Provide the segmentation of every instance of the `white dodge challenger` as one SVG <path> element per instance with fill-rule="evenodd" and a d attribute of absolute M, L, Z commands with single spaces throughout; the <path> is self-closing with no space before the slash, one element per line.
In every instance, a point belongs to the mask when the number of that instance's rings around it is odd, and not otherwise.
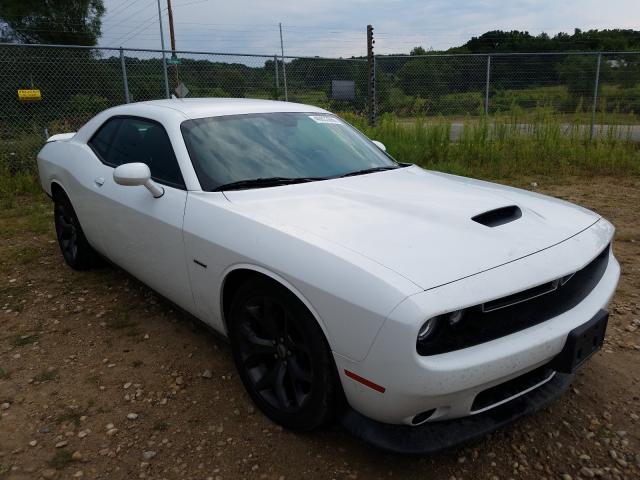
<path fill-rule="evenodd" d="M 240 378 L 254 402 L 270 419 L 291 429 L 310 430 L 337 417 L 355 435 L 382 448 L 396 452 L 425 453 L 472 439 L 545 405 L 564 390 L 578 367 L 602 346 L 607 323 L 606 307 L 618 283 L 620 269 L 611 249 L 614 226 L 595 213 L 569 203 L 522 190 L 431 171 L 392 160 L 380 142 L 374 142 L 336 116 L 316 107 L 292 103 L 238 99 L 171 99 L 123 105 L 101 112 L 75 133 L 54 135 L 37 156 L 42 188 L 53 198 L 56 233 L 64 259 L 74 269 L 85 270 L 104 257 L 228 337 Z"/>

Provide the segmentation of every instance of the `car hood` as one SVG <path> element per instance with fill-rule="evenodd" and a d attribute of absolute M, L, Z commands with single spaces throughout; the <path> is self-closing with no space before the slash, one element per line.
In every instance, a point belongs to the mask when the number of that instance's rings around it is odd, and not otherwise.
<path fill-rule="evenodd" d="M 400 169 L 344 178 L 269 188 L 224 192 L 228 199 L 244 214 L 277 226 L 293 227 L 315 235 L 358 253 L 402 275 L 423 289 L 430 289 L 516 260 L 557 244 L 575 235 L 598 221 L 599 215 L 573 204 L 527 191 L 476 180 L 434 172 L 413 166 Z M 471 218 L 488 211 L 517 205 L 521 212 L 521 216 L 514 215 L 509 222 L 493 227 L 479 223 Z"/>

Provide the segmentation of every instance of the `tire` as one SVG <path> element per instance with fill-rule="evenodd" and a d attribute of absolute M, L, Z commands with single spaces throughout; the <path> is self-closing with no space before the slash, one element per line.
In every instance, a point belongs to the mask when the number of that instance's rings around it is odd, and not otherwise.
<path fill-rule="evenodd" d="M 100 258 L 96 251 L 89 244 L 81 228 L 80 223 L 68 197 L 63 193 L 60 192 L 54 195 L 54 219 L 56 234 L 59 246 L 66 263 L 72 268 L 80 271 L 87 270 L 99 265 Z"/>
<path fill-rule="evenodd" d="M 322 331 L 306 307 L 286 288 L 268 279 L 257 277 L 248 281 L 239 288 L 231 305 L 228 326 L 234 360 L 242 382 L 253 401 L 263 413 L 275 422 L 289 429 L 300 431 L 312 430 L 326 423 L 334 416 L 339 400 L 339 386 L 335 367 L 331 353 Z"/>

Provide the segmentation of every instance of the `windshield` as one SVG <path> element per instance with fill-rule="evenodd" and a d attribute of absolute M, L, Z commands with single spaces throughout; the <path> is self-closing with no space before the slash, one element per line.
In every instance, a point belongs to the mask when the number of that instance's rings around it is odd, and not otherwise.
<path fill-rule="evenodd" d="M 224 185 L 242 181 L 278 177 L 290 179 L 323 179 L 336 177 L 362 170 L 399 166 L 392 159 L 373 144 L 361 133 L 334 115 L 313 113 L 261 113 L 194 119 L 183 122 L 181 126 L 183 137 L 203 190 L 212 191 Z"/>

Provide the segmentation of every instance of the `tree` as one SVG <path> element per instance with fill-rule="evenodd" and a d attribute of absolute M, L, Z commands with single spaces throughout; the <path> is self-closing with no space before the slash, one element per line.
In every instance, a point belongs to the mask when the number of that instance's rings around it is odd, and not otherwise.
<path fill-rule="evenodd" d="M 558 73 L 561 81 L 565 83 L 570 94 L 577 98 L 591 99 L 593 95 L 596 65 L 596 57 L 593 55 L 586 56 L 580 55 L 573 55 L 567 57 L 563 62 L 558 65 Z"/>
<path fill-rule="evenodd" d="M 414 56 L 427 55 L 428 52 L 421 46 L 416 46 L 418 47 L 415 47 L 411 50 L 410 55 Z"/>
<path fill-rule="evenodd" d="M 4 28 L 0 27 L 0 41 L 12 42 L 87 45 L 95 45 L 101 34 L 101 18 L 105 11 L 103 0 L 3 0 L 0 4 L 0 24 L 4 23 Z"/>
<path fill-rule="evenodd" d="M 223 71 L 220 77 L 220 86 L 227 92 L 230 97 L 234 97 L 241 98 L 245 96 L 246 90 L 245 78 L 240 71 L 233 68 L 235 66 L 231 66 Z"/>

